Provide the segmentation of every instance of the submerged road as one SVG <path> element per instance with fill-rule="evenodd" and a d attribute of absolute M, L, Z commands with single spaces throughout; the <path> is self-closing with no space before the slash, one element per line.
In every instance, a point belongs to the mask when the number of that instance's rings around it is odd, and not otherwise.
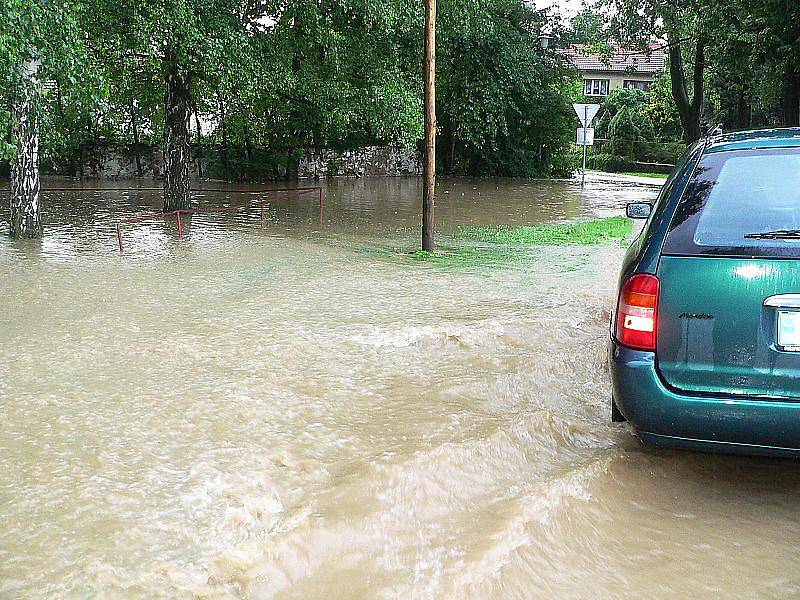
<path fill-rule="evenodd" d="M 114 222 L 158 207 L 159 200 L 149 192 L 62 191 L 45 198 L 47 236 L 42 243 L 0 241 L 0 597 L 441 598 L 788 596 L 800 594 L 800 468 L 796 463 L 645 450 L 625 426 L 610 423 L 605 347 L 618 267 L 624 250 L 621 246 L 465 248 L 458 226 L 566 222 L 622 214 L 626 201 L 654 198 L 657 186 L 590 178 L 584 191 L 573 182 L 443 180 L 438 191 L 439 242 L 455 259 L 423 260 L 408 254 L 418 243 L 420 183 L 415 180 L 363 180 L 328 184 L 323 223 L 312 201 L 290 199 L 272 208 L 262 228 L 258 212 L 193 216 L 179 242 L 173 222 L 147 222 L 127 230 L 125 255 L 117 252 Z M 202 206 L 235 201 L 231 195 L 206 193 Z"/>

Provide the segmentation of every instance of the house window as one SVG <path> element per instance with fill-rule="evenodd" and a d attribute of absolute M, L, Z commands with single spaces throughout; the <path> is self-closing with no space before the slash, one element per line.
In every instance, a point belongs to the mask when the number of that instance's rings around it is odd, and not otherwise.
<path fill-rule="evenodd" d="M 584 94 L 588 96 L 607 96 L 609 91 L 609 79 L 584 79 Z"/>
<path fill-rule="evenodd" d="M 630 80 L 626 80 L 622 83 L 625 89 L 635 89 L 645 91 L 650 91 L 651 82 L 647 81 Z"/>

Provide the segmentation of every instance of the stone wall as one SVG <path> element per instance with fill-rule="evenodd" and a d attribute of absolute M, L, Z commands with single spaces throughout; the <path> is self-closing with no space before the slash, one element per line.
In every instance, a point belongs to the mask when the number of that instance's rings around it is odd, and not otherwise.
<path fill-rule="evenodd" d="M 327 150 L 305 152 L 299 162 L 298 177 L 306 178 L 381 176 L 382 177 L 417 176 L 422 174 L 422 161 L 418 153 L 410 153 L 387 147 L 371 146 L 359 150 L 338 152 Z M 49 168 L 44 165 L 46 171 L 56 174 L 67 175 L 76 174 L 83 177 L 102 179 L 124 179 L 137 177 L 136 152 L 134 148 L 108 145 L 97 145 L 86 148 L 73 164 L 62 164 Z M 144 178 L 159 179 L 163 173 L 163 157 L 161 152 L 142 145 L 139 150 L 140 162 Z M 191 162 L 191 177 L 208 176 L 210 163 L 219 161 L 220 157 L 211 149 L 203 148 L 200 160 L 196 149 L 192 149 L 196 159 Z M 280 168 L 279 176 L 285 172 L 285 168 Z"/>
<path fill-rule="evenodd" d="M 136 152 L 134 148 L 108 145 L 94 145 L 85 148 L 80 157 L 76 161 L 77 165 L 59 165 L 58 171 L 68 175 L 67 171 L 76 171 L 78 175 L 82 177 L 102 179 L 126 179 L 138 177 L 137 171 Z M 138 151 L 143 177 L 148 178 L 160 178 L 163 173 L 163 158 L 162 153 L 147 146 L 140 146 Z M 196 165 L 192 163 L 192 175 L 196 175 Z"/>
<path fill-rule="evenodd" d="M 418 176 L 422 174 L 422 164 L 421 157 L 416 153 L 403 152 L 393 148 L 371 146 L 359 150 L 339 152 L 328 150 L 306 152 L 300 159 L 298 174 L 302 177 L 324 178 L 329 177 L 351 177 L 374 176 L 392 177 L 403 176 Z"/>

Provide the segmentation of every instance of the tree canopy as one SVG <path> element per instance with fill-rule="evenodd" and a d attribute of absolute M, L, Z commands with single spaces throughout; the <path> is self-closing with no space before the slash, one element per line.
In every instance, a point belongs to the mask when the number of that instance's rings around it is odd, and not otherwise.
<path fill-rule="evenodd" d="M 768 125 L 800 125 L 800 72 L 797 67 L 800 56 L 800 4 L 792 0 L 597 0 L 597 10 L 606 10 L 611 26 L 607 31 L 612 39 L 626 45 L 643 47 L 652 40 L 662 40 L 668 55 L 671 94 L 680 118 L 684 141 L 690 142 L 698 138 L 704 127 L 720 121 L 732 129 Z"/>
<path fill-rule="evenodd" d="M 8 127 L 16 74 L 23 59 L 35 51 L 42 61 L 42 156 L 46 167 L 79 174 L 85 151 L 99 144 L 123 144 L 136 151 L 165 144 L 180 154 L 206 152 L 211 175 L 234 178 L 291 175 L 303 150 L 325 148 L 343 150 L 374 144 L 414 149 L 422 139 L 422 4 L 395 0 L 160 0 L 66 0 L 0 0 L 0 63 L 6 97 L 0 108 L 0 122 Z M 441 158 L 449 172 L 544 175 L 563 171 L 573 124 L 569 107 L 570 83 L 576 77 L 553 52 L 541 53 L 537 39 L 546 17 L 522 0 L 441 0 L 438 49 Z M 2 151 L 8 158 L 14 151 L 7 134 Z M 176 171 L 171 176 L 180 184 L 188 174 Z"/>

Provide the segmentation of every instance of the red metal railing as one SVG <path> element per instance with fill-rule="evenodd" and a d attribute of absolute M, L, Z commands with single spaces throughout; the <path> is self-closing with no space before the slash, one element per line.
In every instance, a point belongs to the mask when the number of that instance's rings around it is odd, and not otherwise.
<path fill-rule="evenodd" d="M 175 215 L 177 219 L 178 239 L 183 239 L 183 227 L 181 215 L 186 215 L 223 212 L 227 212 L 256 206 L 260 207 L 260 219 L 262 226 L 265 221 L 265 206 L 272 204 L 275 199 L 269 199 L 223 207 L 188 209 L 156 213 L 124 219 L 117 222 L 116 230 L 120 254 L 124 252 L 122 230 L 123 224 L 131 224 Z M 191 192 L 239 193 L 246 194 L 293 193 L 300 194 L 314 192 L 318 193 L 319 200 L 320 220 L 324 219 L 324 193 L 322 187 L 297 187 L 295 188 L 273 188 L 260 190 L 238 189 L 195 189 Z M 115 191 L 159 190 L 163 188 L 103 188 L 102 191 Z M 63 188 L 73 192 L 75 188 Z"/>

